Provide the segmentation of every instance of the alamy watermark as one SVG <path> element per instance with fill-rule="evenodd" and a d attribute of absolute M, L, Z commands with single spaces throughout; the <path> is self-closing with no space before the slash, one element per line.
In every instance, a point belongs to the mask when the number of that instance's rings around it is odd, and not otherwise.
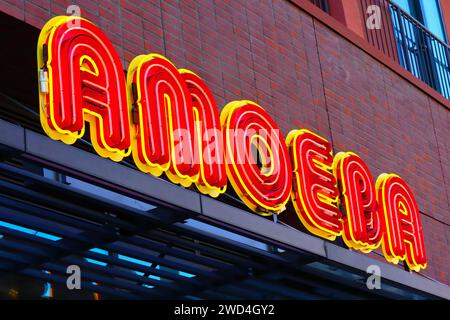
<path fill-rule="evenodd" d="M 366 20 L 366 25 L 367 29 L 372 30 L 380 30 L 381 28 L 381 10 L 379 6 L 377 5 L 369 5 L 366 10 L 366 15 L 367 13 L 368 17 Z"/>
<path fill-rule="evenodd" d="M 367 274 L 372 274 L 367 278 L 366 285 L 369 290 L 371 290 L 377 289 L 377 290 L 381 289 L 381 268 L 377 265 L 369 265 L 366 270 Z"/>
<path fill-rule="evenodd" d="M 80 290 L 81 288 L 81 270 L 79 266 L 77 265 L 69 265 L 66 270 L 66 273 L 69 275 L 66 281 L 66 285 L 69 290 Z"/>
<path fill-rule="evenodd" d="M 77 5 L 69 5 L 66 9 L 66 13 L 68 16 L 77 17 L 81 17 L 81 8 Z M 67 23 L 69 27 L 79 27 L 80 25 L 80 20 L 78 19 L 72 19 L 67 22 Z"/>

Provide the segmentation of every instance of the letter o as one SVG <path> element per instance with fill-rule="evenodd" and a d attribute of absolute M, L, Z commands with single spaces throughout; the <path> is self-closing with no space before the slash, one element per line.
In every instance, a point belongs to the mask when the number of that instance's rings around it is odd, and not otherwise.
<path fill-rule="evenodd" d="M 234 189 L 243 202 L 252 210 L 262 215 L 269 215 L 283 211 L 289 198 L 292 185 L 292 171 L 288 152 L 279 129 L 271 117 L 262 107 L 251 101 L 244 100 L 242 101 L 233 101 L 226 105 L 221 114 L 221 121 L 224 138 L 226 157 L 226 165 L 227 175 Z M 251 149 L 257 149 L 262 159 L 262 163 L 259 167 Z"/>

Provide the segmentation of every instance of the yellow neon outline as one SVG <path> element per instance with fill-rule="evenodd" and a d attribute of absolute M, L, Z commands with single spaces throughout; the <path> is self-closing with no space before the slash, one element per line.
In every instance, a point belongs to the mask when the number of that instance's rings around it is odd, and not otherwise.
<path fill-rule="evenodd" d="M 200 171 L 200 175 L 202 178 L 203 186 L 200 182 L 198 178 L 196 182 L 195 181 L 197 189 L 204 194 L 208 194 L 212 197 L 217 197 L 221 194 L 225 193 L 227 188 L 227 184 L 221 188 L 216 187 L 209 184 L 206 179 L 205 171 L 204 166 L 205 168 L 203 157 L 202 135 L 202 131 L 200 125 L 200 117 L 199 112 L 197 107 L 193 106 L 195 115 L 194 120 L 196 124 L 197 134 L 197 138 L 199 142 Z M 186 73 L 191 74 L 199 78 L 201 78 L 197 74 L 190 70 L 182 68 L 177 70 L 182 74 Z M 223 151 L 222 153 L 222 161 L 224 161 Z"/>
<path fill-rule="evenodd" d="M 188 187 L 198 179 L 198 175 L 191 177 L 181 174 L 175 165 L 173 165 L 176 175 L 171 174 L 169 170 L 171 163 L 174 163 L 175 157 L 173 150 L 175 149 L 175 145 L 173 137 L 173 130 L 172 107 L 170 98 L 165 93 L 164 95 L 165 105 L 168 116 L 168 120 L 170 135 L 169 141 L 170 145 L 170 160 L 162 165 L 160 164 L 154 163 L 148 159 L 143 139 L 141 139 L 141 146 L 142 154 L 146 162 L 145 164 L 141 164 L 137 154 L 133 157 L 136 163 L 140 165 L 139 167 L 142 171 L 151 173 L 152 174 L 158 176 L 163 172 L 165 172 L 167 177 L 174 183 L 183 185 L 184 187 Z M 130 64 L 130 70 L 129 73 L 131 81 L 134 74 L 134 72 L 140 74 L 143 64 L 155 58 L 160 58 L 168 62 L 175 67 L 171 61 L 159 54 L 149 54 L 147 55 L 141 55 L 132 60 Z M 140 128 L 144 128 L 142 113 L 142 103 L 140 102 L 142 98 L 142 93 L 140 89 L 142 85 L 139 77 L 136 77 L 136 81 L 137 99 L 136 104 L 139 109 L 139 116 Z M 136 61 L 137 66 L 135 70 L 131 65 Z M 127 86 L 131 88 L 131 83 Z M 139 134 L 143 134 L 142 129 Z"/>
<path fill-rule="evenodd" d="M 295 192 L 293 187 L 291 194 L 291 199 L 298 217 L 309 232 L 329 240 L 334 240 L 343 233 L 343 228 L 338 232 L 332 231 L 316 223 L 305 204 L 306 202 L 301 192 L 297 192 L 299 199 L 297 200 Z M 319 139 L 329 143 L 327 139 L 307 129 L 294 130 L 296 129 L 290 131 L 286 139 L 286 144 L 291 151 L 291 155 L 293 155 L 294 160 L 293 167 L 293 171 L 295 175 L 297 190 L 301 190 L 300 185 L 300 180 L 298 170 L 299 166 L 298 151 L 296 148 L 296 141 L 301 135 L 306 133 L 311 134 Z M 318 198 L 321 202 L 332 205 L 339 209 L 338 204 L 339 196 L 333 199 L 325 195 L 319 196 L 318 193 Z M 332 174 L 332 166 L 329 166 L 321 162 L 313 161 L 316 164 L 320 164 L 320 168 L 324 168 Z M 306 214 L 307 218 L 303 216 L 302 211 Z M 300 200 L 301 209 L 298 204 L 298 200 Z M 333 156 L 332 151 L 331 151 L 329 156 Z M 342 219 L 340 219 L 342 226 Z"/>
<path fill-rule="evenodd" d="M 86 55 L 82 55 L 80 59 L 80 70 L 83 71 L 90 73 L 96 76 L 98 76 L 99 75 L 99 71 L 97 65 L 92 58 Z M 92 66 L 93 66 L 94 70 L 89 69 L 91 68 L 86 68 L 84 65 L 84 60 L 88 60 Z"/>
<path fill-rule="evenodd" d="M 238 173 L 237 164 L 233 161 L 231 165 L 236 176 L 239 182 L 235 181 L 233 174 L 228 165 L 226 166 L 227 176 L 240 199 L 245 203 L 248 208 L 262 216 L 269 216 L 274 213 L 278 214 L 284 210 L 286 205 L 289 200 L 289 195 L 279 206 L 268 206 L 263 203 L 251 193 L 247 186 L 244 182 L 242 178 Z M 225 105 L 220 115 L 221 124 L 223 132 L 228 132 L 231 126 L 231 114 L 238 108 L 245 105 L 250 104 L 259 108 L 264 111 L 265 111 L 261 106 L 254 102 L 249 100 L 241 100 L 237 101 L 232 101 Z M 227 134 L 226 142 L 226 149 L 231 155 L 233 150 L 231 144 L 231 142 Z M 228 156 L 225 161 L 229 161 Z M 274 154 L 271 150 L 270 154 Z"/>
<path fill-rule="evenodd" d="M 273 159 L 273 153 L 269 146 L 269 145 L 266 139 L 264 139 L 261 135 L 257 134 L 255 134 L 255 135 L 251 137 L 251 139 L 250 143 L 254 145 L 258 149 L 258 145 L 252 140 L 259 139 L 265 145 L 269 153 L 269 157 L 262 153 L 259 154 L 263 156 L 264 160 L 264 163 L 267 163 L 267 158 Z M 269 170 L 267 170 L 267 166 L 263 163 L 262 168 L 264 169 L 264 173 L 261 169 L 261 174 L 267 177 L 269 177 L 273 172 L 275 170 L 274 161 L 271 161 Z"/>
<path fill-rule="evenodd" d="M 48 38 L 48 57 L 47 61 L 48 83 L 48 93 L 42 93 L 39 87 L 40 107 L 40 120 L 45 133 L 54 140 L 59 140 L 69 145 L 74 143 L 80 138 L 84 136 L 86 123 L 80 132 L 72 132 L 68 130 L 61 129 L 55 121 L 53 109 L 53 72 L 51 64 L 52 58 L 52 50 L 54 33 L 59 26 L 72 20 L 83 20 L 92 25 L 101 31 L 100 29 L 88 20 L 84 18 L 72 16 L 58 16 L 49 20 L 42 29 L 39 36 L 37 51 L 38 62 L 37 66 L 39 75 L 40 67 L 44 65 L 43 54 L 43 46 Z M 119 162 L 125 157 L 131 154 L 131 146 L 126 151 L 111 147 L 105 142 L 103 119 L 99 114 L 86 108 L 82 107 L 83 122 L 89 122 L 90 126 L 91 141 L 95 151 L 101 156 L 105 158 L 109 158 L 114 161 Z M 86 68 L 80 65 L 80 69 L 98 75 L 98 68 L 93 59 L 84 54 L 80 60 L 80 64 L 86 59 L 93 64 L 94 71 Z M 100 130 L 100 140 L 103 146 L 98 143 L 96 119 L 98 119 Z M 46 105 L 46 95 L 49 94 L 49 105 Z M 49 119 L 55 129 L 53 129 L 47 124 Z M 128 106 L 128 113 L 130 111 Z"/>
<path fill-rule="evenodd" d="M 353 230 L 352 219 L 347 218 L 347 222 L 349 225 L 350 238 L 348 238 L 343 227 L 342 237 L 346 245 L 350 248 L 354 249 L 359 250 L 365 253 L 369 253 L 374 250 L 376 250 L 381 244 L 382 240 L 381 237 L 377 244 L 370 244 L 356 239 L 354 235 Z M 355 156 L 361 159 L 356 153 L 352 152 L 338 152 L 335 156 L 333 160 L 333 174 L 337 179 L 337 171 L 339 165 L 340 177 L 340 181 L 344 182 L 345 180 L 344 172 L 343 168 L 343 160 L 350 156 Z M 345 206 L 347 215 L 353 214 L 350 209 L 349 199 L 348 195 L 347 186 L 345 183 L 341 183 L 342 190 L 340 192 L 344 197 Z M 375 202 L 376 200 L 376 189 L 374 189 L 375 195 Z"/>
<path fill-rule="evenodd" d="M 148 157 L 143 138 L 139 146 L 138 142 L 137 135 L 142 135 L 144 126 L 142 114 L 143 107 L 141 102 L 142 98 L 142 84 L 140 79 L 137 75 L 136 80 L 137 99 L 136 104 L 138 109 L 139 125 L 142 131 L 138 132 L 134 124 L 131 125 L 132 137 L 132 156 L 137 167 L 142 171 L 158 177 L 164 172 L 171 182 L 182 185 L 184 187 L 189 187 L 194 183 L 200 192 L 214 197 L 218 196 L 226 191 L 226 186 L 219 188 L 208 184 L 205 178 L 202 144 L 200 121 L 200 115 L 197 107 L 193 107 L 198 147 L 199 156 L 200 172 L 194 176 L 185 175 L 180 173 L 176 165 L 170 165 L 175 163 L 175 142 L 173 138 L 173 121 L 171 99 L 164 93 L 165 105 L 168 117 L 168 122 L 170 133 L 169 137 L 170 149 L 170 160 L 163 164 L 153 163 Z M 133 80 L 135 73 L 140 74 L 144 63 L 156 58 L 162 59 L 168 62 L 176 69 L 174 64 L 167 58 L 159 54 L 152 53 L 147 55 L 140 55 L 134 58 L 130 63 L 127 75 L 127 85 L 129 106 L 133 104 L 132 97 L 132 86 Z M 177 69 L 181 73 L 190 73 L 197 76 L 194 72 L 186 69 Z M 145 163 L 140 160 L 136 150 L 142 150 L 142 156 L 144 157 Z M 175 170 L 175 174 L 169 171 L 171 167 Z M 200 182 L 200 176 L 202 177 L 203 185 Z"/>
<path fill-rule="evenodd" d="M 394 251 L 392 247 L 391 235 L 391 231 L 389 227 L 386 199 L 386 185 L 390 177 L 396 177 L 400 179 L 402 178 L 396 174 L 391 174 L 383 173 L 378 176 L 376 183 L 377 199 L 380 205 L 379 192 L 380 187 L 382 196 L 381 203 L 383 207 L 383 212 L 385 224 L 385 233 L 387 237 L 387 245 L 383 236 L 382 247 L 382 251 L 386 259 L 393 264 L 397 264 L 401 261 L 405 262 L 411 270 L 418 272 L 422 269 L 426 269 L 428 263 L 420 264 L 415 261 L 414 256 L 412 249 L 412 243 L 404 238 L 404 241 L 408 243 L 405 251 L 409 250 L 411 257 L 413 261 L 411 262 L 407 259 L 408 253 L 406 253 L 402 256 L 397 256 Z M 392 254 L 392 255 L 387 251 L 386 245 Z"/>

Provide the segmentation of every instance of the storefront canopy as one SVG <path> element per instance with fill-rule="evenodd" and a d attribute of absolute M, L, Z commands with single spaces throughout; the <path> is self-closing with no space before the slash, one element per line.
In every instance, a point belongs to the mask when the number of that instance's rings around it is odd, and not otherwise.
<path fill-rule="evenodd" d="M 187 298 L 194 299 L 367 299 L 385 298 L 402 299 L 450 298 L 448 286 L 418 274 L 408 272 L 389 264 L 338 246 L 272 220 L 255 215 L 228 204 L 142 173 L 123 163 L 119 164 L 106 160 L 86 151 L 54 141 L 45 136 L 0 119 L 0 268 L 5 279 L 12 275 L 41 280 L 64 288 L 67 278 L 66 269 L 68 265 L 77 265 L 81 267 L 83 292 L 97 292 L 108 298 L 153 299 Z M 369 275 L 366 271 L 369 265 L 379 265 L 381 273 L 381 289 L 368 290 L 366 282 Z"/>

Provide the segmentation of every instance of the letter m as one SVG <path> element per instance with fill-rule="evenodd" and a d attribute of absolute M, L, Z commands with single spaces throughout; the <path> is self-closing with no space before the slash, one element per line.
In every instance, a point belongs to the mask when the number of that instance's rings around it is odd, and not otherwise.
<path fill-rule="evenodd" d="M 166 58 L 157 54 L 137 56 L 130 64 L 127 79 L 127 84 L 133 107 L 133 159 L 140 170 L 159 177 L 164 171 L 172 182 L 188 187 L 194 182 L 201 192 L 213 196 L 217 196 L 225 191 L 226 185 L 226 174 L 224 161 L 222 137 L 220 129 L 220 120 L 215 101 L 212 94 L 203 81 L 196 75 L 188 70 L 178 69 Z"/>

